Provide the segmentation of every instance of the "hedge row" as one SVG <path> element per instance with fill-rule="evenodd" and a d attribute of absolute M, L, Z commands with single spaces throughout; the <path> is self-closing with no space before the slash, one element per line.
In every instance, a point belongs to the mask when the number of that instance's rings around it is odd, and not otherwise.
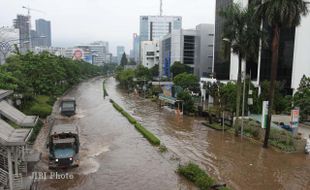
<path fill-rule="evenodd" d="M 160 140 L 153 134 L 144 127 L 139 123 L 129 114 L 124 110 L 116 103 L 111 99 L 110 100 L 110 101 L 115 109 L 121 113 L 122 115 L 126 117 L 131 124 L 133 124 L 138 131 L 152 144 L 156 146 L 160 145 Z"/>
<path fill-rule="evenodd" d="M 193 163 L 190 162 L 185 165 L 182 166 L 180 165 L 177 171 L 179 174 L 183 176 L 187 179 L 194 183 L 199 189 L 204 190 L 208 190 L 214 188 L 211 186 L 217 186 L 219 185 L 215 185 L 215 180 L 214 180 L 203 170 L 197 165 Z M 223 187 L 219 187 L 216 189 L 223 190 L 228 190 L 230 189 L 226 187 L 226 185 L 221 186 Z"/>
<path fill-rule="evenodd" d="M 134 124 L 135 128 L 146 138 L 147 138 L 150 143 L 157 146 L 160 145 L 160 140 L 154 135 L 140 124 L 139 123 L 135 123 L 137 124 Z"/>
<path fill-rule="evenodd" d="M 103 92 L 105 96 L 109 96 L 105 87 L 105 79 L 103 82 Z"/>

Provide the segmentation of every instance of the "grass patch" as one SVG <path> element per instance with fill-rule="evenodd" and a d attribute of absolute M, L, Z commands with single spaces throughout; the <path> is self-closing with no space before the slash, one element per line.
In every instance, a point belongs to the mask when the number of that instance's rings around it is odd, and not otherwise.
<path fill-rule="evenodd" d="M 127 118 L 130 123 L 133 124 L 138 131 L 152 144 L 156 146 L 160 145 L 160 140 L 153 134 L 145 128 L 139 123 L 137 122 L 135 118 L 134 118 L 121 107 L 111 99 L 110 100 L 110 101 L 115 109 L 120 112 L 123 116 Z"/>
<path fill-rule="evenodd" d="M 211 186 L 215 184 L 215 181 L 204 172 L 199 166 L 191 162 L 183 166 L 179 166 L 178 170 L 177 171 L 179 174 L 183 176 L 187 179 L 195 184 L 198 188 L 202 190 L 206 190 L 210 189 Z"/>
<path fill-rule="evenodd" d="M 131 115 L 126 112 L 127 111 L 122 110 L 121 113 L 122 115 L 126 117 L 131 124 L 136 124 L 137 122 Z"/>
<path fill-rule="evenodd" d="M 109 96 L 106 89 L 105 84 L 105 79 L 103 82 L 103 90 L 104 96 Z"/>
<path fill-rule="evenodd" d="M 287 131 L 275 129 L 271 129 L 270 132 L 270 139 L 269 141 L 271 145 L 281 150 L 282 151 L 288 152 L 292 152 L 296 151 L 296 146 L 295 148 L 293 137 L 291 133 Z"/>
<path fill-rule="evenodd" d="M 205 171 L 201 169 L 198 165 L 191 162 L 187 163 L 187 164 L 182 166 L 182 165 L 179 166 L 177 172 L 184 177 L 195 184 L 198 188 L 202 190 L 206 190 L 213 189 L 212 186 L 217 186 L 215 180 L 210 177 Z M 231 190 L 227 187 L 225 187 L 226 185 L 222 186 L 224 187 L 218 187 L 215 189 L 224 190 Z"/>
<path fill-rule="evenodd" d="M 154 135 L 140 124 L 138 123 L 137 123 L 134 125 L 137 130 L 152 144 L 157 146 L 160 145 L 160 140 Z"/>
<path fill-rule="evenodd" d="M 203 122 L 202 124 L 210 128 L 214 129 L 218 131 L 222 131 L 223 130 L 223 126 L 217 123 L 213 123 L 211 124 Z M 225 131 L 229 128 L 227 126 L 224 126 L 224 131 Z"/>
<path fill-rule="evenodd" d="M 33 115 L 37 115 L 41 118 L 45 118 L 49 115 L 51 114 L 52 110 L 52 106 L 54 103 L 55 99 L 52 97 L 40 95 L 38 96 L 36 96 L 34 101 L 25 111 L 26 114 Z"/>
<path fill-rule="evenodd" d="M 119 105 L 114 102 L 112 104 L 115 109 L 120 112 L 124 111 L 123 110 Z"/>
<path fill-rule="evenodd" d="M 39 120 L 36 126 L 32 128 L 34 129 L 33 130 L 28 142 L 32 144 L 34 143 L 40 131 L 44 125 L 43 125 L 42 121 Z"/>
<path fill-rule="evenodd" d="M 160 145 L 159 147 L 159 151 L 162 153 L 169 151 L 168 150 L 166 146 L 164 145 Z"/>

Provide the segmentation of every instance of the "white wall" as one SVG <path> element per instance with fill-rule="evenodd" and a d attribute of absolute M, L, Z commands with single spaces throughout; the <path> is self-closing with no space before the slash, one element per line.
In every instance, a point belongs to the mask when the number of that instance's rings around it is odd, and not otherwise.
<path fill-rule="evenodd" d="M 141 42 L 141 51 L 142 65 L 148 68 L 151 68 L 157 64 L 159 64 L 159 42 L 157 41 L 145 41 Z M 153 56 L 147 55 L 147 52 L 153 52 L 154 54 Z"/>
<path fill-rule="evenodd" d="M 310 15 L 307 15 L 307 17 L 303 17 L 300 26 L 296 28 L 295 37 L 294 57 L 293 62 L 292 82 L 291 87 L 294 91 L 295 92 L 299 85 L 301 79 L 303 75 L 310 76 Z M 310 5 L 307 6 L 310 8 Z M 309 0 L 307 1 L 310 2 Z"/>

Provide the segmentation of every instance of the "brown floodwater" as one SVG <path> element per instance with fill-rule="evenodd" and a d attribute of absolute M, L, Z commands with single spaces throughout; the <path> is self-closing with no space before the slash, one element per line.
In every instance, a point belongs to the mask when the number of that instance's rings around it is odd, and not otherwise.
<path fill-rule="evenodd" d="M 80 127 L 81 150 L 80 154 L 81 160 L 80 167 L 59 172 L 72 174 L 75 178 L 62 180 L 39 180 L 38 189 L 136 189 L 166 190 L 183 189 L 196 189 L 193 185 L 177 175 L 175 171 L 178 164 L 192 161 L 198 164 L 217 180 L 226 183 L 235 190 L 259 190 L 293 189 L 304 190 L 310 189 L 310 157 L 303 154 L 287 154 L 268 149 L 264 149 L 259 145 L 233 135 L 216 131 L 205 127 L 200 123 L 205 119 L 184 116 L 180 118 L 173 113 L 159 107 L 156 103 L 144 99 L 117 88 L 117 82 L 112 78 L 107 80 L 106 87 L 110 96 L 104 100 L 102 90 L 102 79 L 97 78 L 82 83 L 71 90 L 68 95 L 76 98 L 78 106 L 77 115 L 69 119 L 65 119 L 57 116 L 58 108 L 56 104 L 54 109 L 55 113 L 56 123 L 77 123 Z M 148 129 L 158 136 L 168 149 L 168 153 L 161 153 L 144 139 L 124 117 L 115 110 L 107 99 L 112 98 L 129 112 Z M 48 130 L 44 128 L 37 143 L 37 148 L 43 152 L 43 159 L 37 166 L 36 170 L 50 172 L 47 168 L 47 151 L 43 148 L 44 140 Z"/>

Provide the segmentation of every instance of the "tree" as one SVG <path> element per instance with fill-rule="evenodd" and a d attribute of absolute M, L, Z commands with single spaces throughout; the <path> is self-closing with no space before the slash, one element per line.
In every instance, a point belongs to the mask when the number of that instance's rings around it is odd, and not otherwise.
<path fill-rule="evenodd" d="M 121 60 L 121 61 L 120 65 L 124 67 L 124 66 L 128 64 L 128 60 L 125 53 L 123 53 Z"/>
<path fill-rule="evenodd" d="M 294 105 L 295 107 L 299 107 L 300 109 L 301 120 L 303 121 L 307 120 L 309 115 L 310 115 L 310 77 L 307 77 L 304 75 L 301 80 L 299 87 L 294 95 Z"/>
<path fill-rule="evenodd" d="M 151 68 L 150 69 L 151 75 L 154 77 L 158 77 L 159 75 L 159 65 L 157 64 Z"/>
<path fill-rule="evenodd" d="M 180 74 L 183 73 L 191 73 L 191 69 L 190 67 L 186 65 L 181 63 L 182 62 L 173 62 L 175 63 L 171 66 L 170 70 L 173 75 L 173 77 L 175 77 Z"/>
<path fill-rule="evenodd" d="M 151 80 L 152 78 L 150 71 L 147 67 L 144 67 L 144 66 L 140 64 L 140 66 L 139 64 L 135 70 L 135 76 L 138 80 L 147 81 Z"/>
<path fill-rule="evenodd" d="M 235 135 L 237 136 L 239 132 L 238 118 L 240 115 L 241 89 L 241 75 L 242 61 L 246 61 L 248 59 L 255 59 L 257 56 L 257 50 L 259 46 L 260 39 L 264 39 L 264 36 L 260 29 L 260 24 L 259 20 L 255 19 L 254 14 L 254 7 L 250 5 L 246 8 L 241 8 L 241 5 L 233 3 L 233 4 L 220 11 L 220 16 L 224 18 L 224 24 L 223 37 L 225 50 L 230 52 L 230 48 L 234 54 L 238 55 L 238 63 L 237 86 L 236 109 L 236 115 Z"/>
<path fill-rule="evenodd" d="M 199 86 L 199 82 L 198 77 L 192 74 L 183 73 L 174 77 L 173 82 L 174 84 L 183 88 L 184 89 L 188 89 L 194 91 L 196 91 Z"/>
<path fill-rule="evenodd" d="M 261 4 L 257 5 L 256 17 L 264 20 L 266 24 L 272 27 L 273 32 L 272 45 L 271 82 L 270 86 L 269 97 L 268 99 L 269 103 L 268 116 L 264 142 L 263 147 L 266 148 L 268 147 L 268 143 L 270 132 L 270 128 L 272 113 L 272 109 L 274 101 L 274 91 L 277 74 L 279 53 L 279 47 L 280 33 L 281 29 L 295 27 L 299 25 L 301 20 L 301 16 L 307 15 L 308 9 L 305 0 L 264 0 Z"/>
<path fill-rule="evenodd" d="M 194 102 L 192 97 L 188 91 L 182 90 L 177 96 L 178 100 L 183 100 L 183 108 L 185 112 L 193 112 L 194 110 Z"/>

